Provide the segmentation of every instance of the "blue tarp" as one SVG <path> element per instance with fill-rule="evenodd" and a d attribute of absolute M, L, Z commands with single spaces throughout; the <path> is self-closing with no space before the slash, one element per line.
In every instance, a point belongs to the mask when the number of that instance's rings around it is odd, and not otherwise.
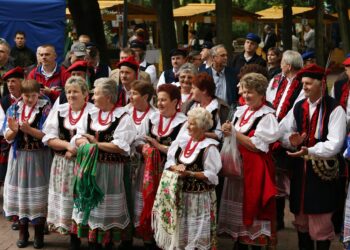
<path fill-rule="evenodd" d="M 51 44 L 55 46 L 58 57 L 59 64 L 63 59 L 63 52 L 65 39 L 64 39 L 66 20 L 65 14 L 66 4 L 66 0 L 0 0 L 0 37 L 5 38 L 13 47 L 14 43 L 14 35 L 17 30 L 24 31 L 26 35 L 27 46 L 35 52 L 38 46 L 44 44 Z"/>

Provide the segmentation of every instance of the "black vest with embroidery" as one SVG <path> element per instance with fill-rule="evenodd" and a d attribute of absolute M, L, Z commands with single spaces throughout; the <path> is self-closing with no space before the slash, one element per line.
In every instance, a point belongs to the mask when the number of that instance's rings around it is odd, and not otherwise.
<path fill-rule="evenodd" d="M 242 133 L 243 134 L 247 136 L 249 136 L 249 134 L 251 131 L 255 131 L 257 127 L 257 126 L 261 120 L 265 115 L 261 116 L 256 118 L 251 126 L 246 132 Z M 236 122 L 237 124 L 238 118 L 237 116 L 233 123 L 235 126 Z"/>
<path fill-rule="evenodd" d="M 34 137 L 28 134 L 23 133 L 21 130 L 18 130 L 17 136 L 17 146 L 18 150 L 34 150 L 41 149 L 45 147 L 41 140 Z M 46 105 L 43 105 L 45 106 L 39 108 L 39 113 L 36 114 L 35 117 L 34 121 L 29 125 L 34 128 L 38 128 L 42 116 L 42 112 Z"/>
<path fill-rule="evenodd" d="M 167 83 L 178 82 L 179 80 L 177 76 L 176 78 L 172 69 L 168 69 L 170 70 L 165 70 L 164 73 L 165 83 Z"/>
<path fill-rule="evenodd" d="M 88 114 L 88 126 L 87 133 L 91 135 L 94 135 L 98 142 L 111 142 L 113 139 L 113 135 L 115 130 L 118 126 L 120 121 L 124 115 L 124 114 L 120 117 L 115 119 L 109 126 L 106 130 L 100 131 L 96 131 L 91 128 L 92 119 L 90 114 Z M 126 161 L 126 157 L 121 155 L 122 154 L 106 152 L 100 149 L 99 150 L 98 157 L 98 161 L 101 162 L 124 162 Z"/>
<path fill-rule="evenodd" d="M 140 71 L 144 71 L 144 73 L 146 69 L 151 65 L 153 64 L 151 64 L 147 62 L 146 61 L 146 66 L 141 66 L 140 64 L 139 69 Z"/>
<path fill-rule="evenodd" d="M 320 139 L 316 139 L 316 143 L 320 141 L 324 142 L 325 141 L 327 140 L 328 130 L 328 124 L 330 116 L 330 115 L 333 111 L 338 105 L 338 103 L 331 97 L 327 95 L 324 97 L 325 111 L 325 116 L 323 117 L 324 123 L 323 122 L 324 125 L 321 137 Z M 297 128 L 297 132 L 302 133 L 304 116 L 302 105 L 306 99 L 304 99 L 299 102 L 295 104 L 293 111 L 294 116 L 296 121 Z"/>
<path fill-rule="evenodd" d="M 195 193 L 200 192 L 204 192 L 212 190 L 214 190 L 215 186 L 209 184 L 202 180 L 199 180 L 193 177 L 187 177 L 183 179 L 183 184 L 182 191 L 185 192 L 193 192 Z M 209 147 L 202 148 L 195 158 L 192 163 L 188 164 L 181 161 L 180 158 L 181 152 L 183 152 L 183 150 L 179 147 L 175 154 L 176 164 L 182 164 L 186 166 L 186 170 L 194 172 L 204 172 L 203 159 L 204 154 L 205 150 Z"/>
<path fill-rule="evenodd" d="M 176 127 L 172 128 L 172 130 L 170 134 L 166 136 L 162 137 L 160 137 L 152 132 L 153 130 L 153 126 L 154 126 L 151 122 L 151 120 L 149 120 L 150 136 L 155 139 L 161 144 L 165 145 L 166 146 L 170 146 L 173 141 L 175 140 L 183 124 L 183 123 L 178 124 Z"/>
<path fill-rule="evenodd" d="M 315 172 L 312 165 L 312 161 L 306 161 L 307 166 L 305 170 L 305 162 L 303 158 L 295 158 L 295 163 L 292 168 L 290 187 L 290 210 L 295 214 L 302 212 L 306 214 L 318 214 L 334 212 L 338 205 L 338 194 L 341 193 L 340 186 L 336 184 L 338 182 L 337 178 L 330 180 L 323 180 Z M 323 101 L 325 105 L 324 125 L 320 140 L 316 138 L 316 142 L 323 142 L 327 140 L 329 119 L 332 112 L 338 105 L 336 101 L 331 97 L 325 96 Z M 304 115 L 302 106 L 305 100 L 304 99 L 294 105 L 293 112 L 297 127 L 297 132 L 301 133 L 303 125 L 303 117 Z M 337 157 L 339 161 L 339 171 L 341 172 L 346 168 L 342 157 L 338 153 Z"/>
<path fill-rule="evenodd" d="M 72 130 L 66 128 L 64 124 L 65 117 L 61 117 L 58 111 L 58 115 L 59 131 L 59 139 L 62 140 L 69 142 L 76 133 L 77 131 L 76 129 L 72 129 Z M 65 154 L 67 150 L 55 150 L 55 153 L 61 155 L 65 155 Z"/>

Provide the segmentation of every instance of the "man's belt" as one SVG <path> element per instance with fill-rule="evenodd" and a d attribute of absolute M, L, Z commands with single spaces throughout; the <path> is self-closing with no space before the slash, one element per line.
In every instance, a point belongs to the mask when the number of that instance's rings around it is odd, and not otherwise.
<path fill-rule="evenodd" d="M 323 158 L 325 157 L 316 157 L 308 155 L 303 156 L 303 158 L 307 161 L 311 161 L 314 172 L 323 180 L 329 181 L 337 178 L 339 173 L 339 160 L 335 157 Z"/>

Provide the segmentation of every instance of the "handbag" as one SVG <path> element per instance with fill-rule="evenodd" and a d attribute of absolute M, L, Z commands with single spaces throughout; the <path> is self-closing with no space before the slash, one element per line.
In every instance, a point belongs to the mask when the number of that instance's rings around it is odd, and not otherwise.
<path fill-rule="evenodd" d="M 232 131 L 231 135 L 224 138 L 224 140 L 222 148 L 220 152 L 222 163 L 222 168 L 221 172 L 223 176 L 228 177 L 242 176 L 242 163 L 240 154 L 238 150 L 236 139 L 236 133 L 234 129 L 232 129 Z"/>

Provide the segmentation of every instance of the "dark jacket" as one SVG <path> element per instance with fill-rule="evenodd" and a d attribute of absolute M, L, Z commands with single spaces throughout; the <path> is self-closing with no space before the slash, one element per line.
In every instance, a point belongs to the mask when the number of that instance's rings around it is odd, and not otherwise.
<path fill-rule="evenodd" d="M 227 67 L 225 67 L 225 74 L 226 86 L 227 104 L 230 106 L 236 106 L 238 99 L 238 90 L 237 88 L 238 80 L 237 76 L 238 72 L 235 68 Z M 211 67 L 204 70 L 204 72 L 206 72 L 211 76 L 213 76 L 212 68 Z"/>
<path fill-rule="evenodd" d="M 270 32 L 272 33 L 266 34 L 266 35 L 264 38 L 264 45 L 263 50 L 266 54 L 268 50 L 268 49 L 274 47 L 276 47 L 277 39 L 277 37 L 275 33 L 274 32 Z M 268 36 L 267 39 L 266 41 L 266 37 L 267 36 Z"/>
<path fill-rule="evenodd" d="M 244 56 L 244 52 L 235 56 L 232 61 L 230 65 L 231 67 L 235 68 L 239 72 L 242 67 L 247 64 L 256 64 L 266 67 L 266 61 L 261 57 L 256 54 L 248 61 L 247 62 Z"/>
<path fill-rule="evenodd" d="M 27 47 L 26 46 L 22 48 L 17 48 L 16 46 L 11 49 L 10 55 L 14 60 L 13 65 L 14 63 L 14 66 L 26 67 L 37 64 L 36 63 L 36 56 L 32 50 Z"/>

